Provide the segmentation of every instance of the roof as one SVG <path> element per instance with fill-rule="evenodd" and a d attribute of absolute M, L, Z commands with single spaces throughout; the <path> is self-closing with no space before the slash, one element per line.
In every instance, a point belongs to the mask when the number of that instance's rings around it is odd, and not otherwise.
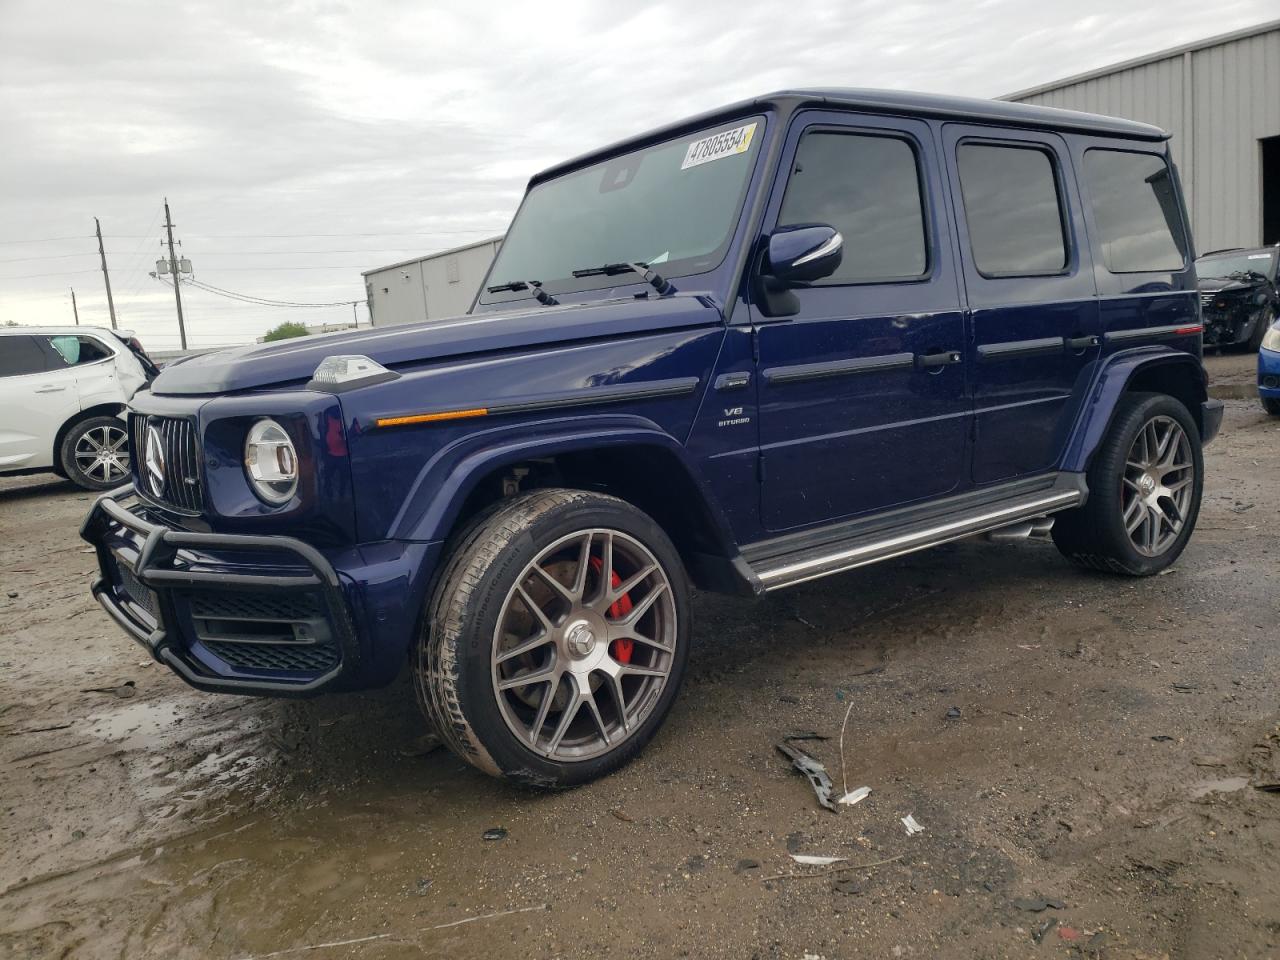
<path fill-rule="evenodd" d="M 1280 29 L 1280 20 L 1273 20 L 1250 27 L 1214 36 L 1071 76 L 1002 96 L 1000 100 L 1015 101 L 1069 86 L 1211 47 L 1249 38 Z"/>
<path fill-rule="evenodd" d="M 1026 128 L 1060 130 L 1149 141 L 1165 141 L 1170 136 L 1159 127 L 1123 119 L 1030 104 L 903 91 L 854 88 L 801 88 L 781 91 L 732 104 L 649 131 L 547 168 L 531 179 L 531 185 L 602 157 L 656 142 L 742 114 L 769 108 L 793 110 L 803 106 L 819 106 L 901 116 L 924 117 L 998 124 Z"/>
<path fill-rule="evenodd" d="M 489 245 L 502 240 L 504 235 L 500 234 L 483 240 L 404 260 L 365 271 L 360 274 L 365 277 L 388 270 L 395 269 L 433 259 L 455 254 L 472 249 Z"/>
<path fill-rule="evenodd" d="M 113 331 L 105 327 L 85 325 L 51 326 L 18 325 L 0 327 L 0 334 L 37 335 L 65 335 L 92 334 L 121 337 L 133 336 L 132 331 L 119 330 Z"/>

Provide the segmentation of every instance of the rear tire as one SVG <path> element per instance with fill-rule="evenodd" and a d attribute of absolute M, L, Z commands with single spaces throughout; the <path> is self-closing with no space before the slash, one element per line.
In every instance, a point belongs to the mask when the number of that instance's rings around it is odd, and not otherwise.
<path fill-rule="evenodd" d="M 110 416 L 94 416 L 76 423 L 68 430 L 60 445 L 59 459 L 64 475 L 83 489 L 95 491 L 105 491 L 126 483 L 130 474 L 130 455 L 127 428 L 123 420 Z"/>
<path fill-rule="evenodd" d="M 431 597 L 414 663 L 415 687 L 424 712 L 453 752 L 487 774 L 542 788 L 571 787 L 604 776 L 633 759 L 658 730 L 678 693 L 688 656 L 689 608 L 687 580 L 678 554 L 665 532 L 649 517 L 620 499 L 581 490 L 545 489 L 514 497 L 475 522 L 455 543 Z"/>
<path fill-rule="evenodd" d="M 1132 393 L 1121 398 L 1110 428 L 1088 470 L 1089 497 L 1084 506 L 1058 514 L 1051 533 L 1059 550 L 1075 563 L 1086 568 L 1133 576 L 1152 576 L 1174 563 L 1188 542 L 1197 520 L 1203 488 L 1203 463 L 1199 431 L 1189 412 L 1178 400 L 1164 394 Z"/>

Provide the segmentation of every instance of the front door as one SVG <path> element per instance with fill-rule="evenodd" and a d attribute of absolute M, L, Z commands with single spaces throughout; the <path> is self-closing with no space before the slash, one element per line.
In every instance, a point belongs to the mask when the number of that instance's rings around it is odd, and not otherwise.
<path fill-rule="evenodd" d="M 51 351 L 36 337 L 24 335 L 0 335 L 0 470 L 49 467 L 57 453 L 53 447 L 58 428 L 80 410 L 75 372 L 68 366 L 55 367 Z"/>
<path fill-rule="evenodd" d="M 1093 271 L 1075 177 L 1065 142 L 1057 134 L 946 124 L 943 133 L 971 323 L 970 382 L 974 403 L 973 481 L 979 485 L 1047 471 L 1057 465 L 1100 348 L 1100 325 Z"/>
<path fill-rule="evenodd" d="M 787 316 L 769 317 L 758 303 L 751 313 L 757 336 L 759 421 L 762 467 L 762 522 L 767 530 L 781 531 L 935 498 L 957 490 L 965 481 L 970 408 L 965 389 L 964 327 L 951 237 L 933 131 L 926 121 L 814 111 L 800 114 L 788 137 L 765 223 L 766 234 L 778 226 L 821 222 L 835 227 L 844 237 L 843 261 L 832 277 L 791 291 L 799 308 Z"/>

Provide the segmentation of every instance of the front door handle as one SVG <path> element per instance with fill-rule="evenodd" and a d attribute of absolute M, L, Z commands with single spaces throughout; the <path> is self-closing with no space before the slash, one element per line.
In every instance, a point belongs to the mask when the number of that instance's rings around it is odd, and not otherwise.
<path fill-rule="evenodd" d="M 1067 338 L 1065 342 L 1068 349 L 1074 351 L 1082 351 L 1095 346 L 1099 346 L 1100 338 L 1094 335 L 1083 336 Z"/>
<path fill-rule="evenodd" d="M 917 365 L 923 369 L 938 369 L 950 365 L 960 363 L 962 359 L 960 352 L 956 351 L 945 351 L 928 354 L 917 355 Z"/>
<path fill-rule="evenodd" d="M 46 385 L 36 390 L 35 393 L 44 394 L 64 391 L 67 387 L 63 386 L 52 386 Z"/>

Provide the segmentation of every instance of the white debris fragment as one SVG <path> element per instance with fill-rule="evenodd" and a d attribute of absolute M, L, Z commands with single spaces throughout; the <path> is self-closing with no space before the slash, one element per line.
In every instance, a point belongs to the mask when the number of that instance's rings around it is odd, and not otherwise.
<path fill-rule="evenodd" d="M 838 799 L 837 803 L 847 805 L 853 805 L 858 803 L 867 797 L 871 791 L 869 787 L 864 786 L 848 792 Z"/>
<path fill-rule="evenodd" d="M 901 819 L 902 824 L 903 822 L 909 836 L 921 832 L 925 829 L 916 821 L 913 815 L 909 814 Z"/>
<path fill-rule="evenodd" d="M 792 854 L 792 859 L 797 863 L 805 865 L 824 866 L 846 861 L 849 858 L 839 857 L 810 855 Z"/>

